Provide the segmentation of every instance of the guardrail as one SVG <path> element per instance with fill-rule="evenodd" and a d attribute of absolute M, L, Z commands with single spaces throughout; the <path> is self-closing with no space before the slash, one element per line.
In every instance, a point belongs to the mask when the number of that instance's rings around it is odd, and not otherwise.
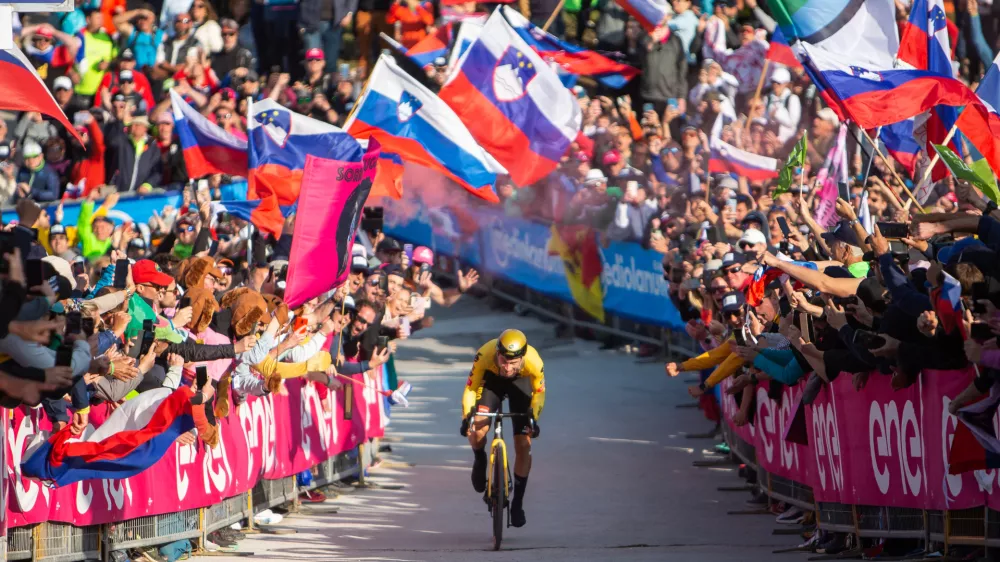
<path fill-rule="evenodd" d="M 44 522 L 29 526 L 8 529 L 6 560 L 32 560 L 42 562 L 69 562 L 98 559 L 107 560 L 111 551 L 162 545 L 181 539 L 204 541 L 210 533 L 237 522 L 247 522 L 251 529 L 254 515 L 274 506 L 297 503 L 299 494 L 304 491 L 322 487 L 347 478 L 362 475 L 362 463 L 370 456 L 354 449 L 312 466 L 313 481 L 308 487 L 297 486 L 295 476 L 272 480 L 260 479 L 251 491 L 233 496 L 211 506 L 166 514 L 143 517 L 102 525 L 79 527 L 64 523 Z"/>

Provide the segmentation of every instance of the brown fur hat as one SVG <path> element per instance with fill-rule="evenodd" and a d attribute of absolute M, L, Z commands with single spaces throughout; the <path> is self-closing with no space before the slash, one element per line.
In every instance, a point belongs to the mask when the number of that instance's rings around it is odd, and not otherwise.
<path fill-rule="evenodd" d="M 289 310 L 287 306 L 280 297 L 272 294 L 266 294 L 262 295 L 268 306 L 268 312 L 276 316 L 280 324 L 287 324 L 289 317 Z"/>
<path fill-rule="evenodd" d="M 219 305 L 211 291 L 200 286 L 188 290 L 185 294 L 190 300 L 190 304 L 192 311 L 191 331 L 199 334 L 205 330 L 210 324 L 215 313 L 220 309 Z"/>
<path fill-rule="evenodd" d="M 223 297 L 222 306 L 230 309 L 232 316 L 231 328 L 235 337 L 243 337 L 250 334 L 257 323 L 265 319 L 268 315 L 267 304 L 260 293 L 248 288 L 240 288 L 228 293 Z"/>
<path fill-rule="evenodd" d="M 209 257 L 198 257 L 187 260 L 187 266 L 181 278 L 183 279 L 187 288 L 202 287 L 204 280 L 207 275 L 211 275 L 217 279 L 221 279 L 223 276 L 222 272 L 217 268 L 213 259 Z"/>

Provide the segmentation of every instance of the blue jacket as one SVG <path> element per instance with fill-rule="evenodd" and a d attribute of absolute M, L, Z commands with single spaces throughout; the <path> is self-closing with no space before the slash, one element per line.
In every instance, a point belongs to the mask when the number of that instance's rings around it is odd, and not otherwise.
<path fill-rule="evenodd" d="M 58 174 L 46 164 L 39 170 L 34 172 L 25 166 L 21 167 L 17 175 L 17 183 L 27 183 L 30 187 L 30 199 L 40 202 L 56 201 L 60 196 L 60 190 Z"/>

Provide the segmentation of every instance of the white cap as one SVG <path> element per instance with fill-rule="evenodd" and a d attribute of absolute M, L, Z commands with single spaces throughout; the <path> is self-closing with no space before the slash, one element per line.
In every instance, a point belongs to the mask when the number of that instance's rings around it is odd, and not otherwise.
<path fill-rule="evenodd" d="M 589 184 L 599 182 L 605 182 L 608 180 L 604 174 L 600 169 L 595 168 L 588 171 L 585 180 L 584 184 Z"/>
<path fill-rule="evenodd" d="M 790 73 L 786 68 L 782 67 L 778 67 L 772 72 L 771 79 L 772 84 L 786 84 L 791 81 L 791 77 Z"/>
<path fill-rule="evenodd" d="M 748 243 L 752 245 L 761 244 L 766 244 L 767 240 L 763 233 L 759 230 L 754 228 L 746 229 L 736 245 L 738 246 L 744 243 Z"/>
<path fill-rule="evenodd" d="M 38 156 L 42 154 L 42 148 L 37 142 L 33 141 L 27 141 L 24 145 L 22 149 L 22 155 L 27 158 Z"/>
<path fill-rule="evenodd" d="M 72 273 L 72 269 L 69 262 L 61 257 L 52 255 L 42 258 L 42 261 L 52 266 L 52 267 L 58 275 L 68 280 L 71 289 L 75 290 L 77 286 L 76 281 Z"/>
<path fill-rule="evenodd" d="M 829 122 L 835 126 L 835 127 L 840 125 L 839 117 L 836 114 L 831 108 L 827 107 L 822 109 L 817 112 L 817 118 Z"/>
<path fill-rule="evenodd" d="M 367 260 L 367 252 L 365 248 L 362 244 L 358 243 L 354 243 L 352 247 L 352 256 L 359 256 L 363 257 Z"/>
<path fill-rule="evenodd" d="M 53 92 L 60 90 L 60 89 L 73 90 L 73 85 L 72 81 L 69 77 L 65 76 L 58 76 L 53 82 Z"/>

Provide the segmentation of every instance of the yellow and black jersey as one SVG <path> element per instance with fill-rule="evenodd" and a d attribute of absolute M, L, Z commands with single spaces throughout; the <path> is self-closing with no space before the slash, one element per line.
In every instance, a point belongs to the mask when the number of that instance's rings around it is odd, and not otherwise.
<path fill-rule="evenodd" d="M 487 377 L 493 377 L 506 378 L 499 375 L 496 360 L 496 350 L 497 340 L 493 339 L 481 346 L 477 353 L 463 394 L 462 403 L 463 418 L 471 412 L 480 398 Z M 535 348 L 529 345 L 524 360 L 521 370 L 514 378 L 519 379 L 525 378 L 530 379 L 532 392 L 531 405 L 532 413 L 537 421 L 544 406 L 545 391 L 544 370 L 543 361 Z"/>

